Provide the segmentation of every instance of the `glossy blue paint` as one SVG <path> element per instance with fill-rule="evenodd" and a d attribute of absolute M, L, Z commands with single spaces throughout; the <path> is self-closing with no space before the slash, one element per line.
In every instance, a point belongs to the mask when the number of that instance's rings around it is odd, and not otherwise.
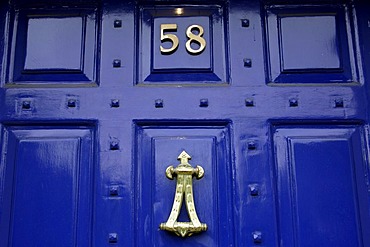
<path fill-rule="evenodd" d="M 81 50 L 82 44 L 81 46 L 83 21 L 82 17 L 49 18 L 42 17 L 44 18 L 29 18 L 28 21 L 26 48 L 27 53 L 25 59 L 24 70 L 60 69 L 61 70 L 79 70 L 81 65 L 80 61 L 82 52 Z M 57 59 L 61 57 L 64 59 Z"/>
<path fill-rule="evenodd" d="M 7 79 L 7 84 L 50 84 L 54 82 L 59 84 L 64 81 L 71 83 L 96 84 L 98 75 L 99 31 L 97 14 L 95 9 L 92 5 L 90 8 L 82 7 L 76 7 L 69 10 L 64 9 L 56 10 L 50 7 L 30 9 L 30 7 L 20 7 L 9 11 L 9 25 L 13 27 L 12 32 L 16 33 L 13 41 L 15 46 L 9 47 L 9 56 L 12 61 L 8 67 L 9 73 Z"/>
<path fill-rule="evenodd" d="M 234 245 L 232 237 L 233 233 L 231 208 L 232 204 L 231 156 L 230 149 L 230 124 L 225 121 L 193 123 L 190 127 L 188 122 L 147 123 L 138 121 L 136 125 L 136 152 L 137 157 L 136 178 L 135 182 L 136 186 L 135 194 L 137 203 L 136 212 L 138 221 L 136 227 L 136 237 L 138 246 L 230 246 Z M 193 158 L 189 162 L 194 165 L 201 165 L 205 171 L 204 177 L 200 180 L 193 180 L 194 199 L 198 215 L 201 222 L 206 222 L 209 226 L 207 232 L 180 241 L 178 236 L 162 231 L 158 232 L 159 225 L 167 220 L 171 210 L 175 193 L 175 182 L 164 178 L 167 166 L 178 164 L 177 157 L 184 149 Z M 189 221 L 184 205 L 178 221 L 185 222 Z M 209 208 L 206 204 L 214 206 Z"/>
<path fill-rule="evenodd" d="M 229 62 L 227 57 L 228 53 L 227 32 L 227 22 L 224 21 L 228 14 L 225 3 L 218 5 L 159 5 L 155 6 L 143 3 L 138 5 L 137 34 L 137 51 L 138 61 L 136 71 L 137 84 L 178 84 L 182 85 L 187 84 L 225 84 L 229 83 Z M 206 44 L 205 50 L 196 55 L 189 53 L 186 48 L 186 43 L 189 39 L 186 34 L 187 29 L 195 24 L 203 27 L 203 35 L 200 37 L 205 40 Z M 161 46 L 167 49 L 172 46 L 172 42 L 168 40 L 161 42 L 160 29 L 161 24 L 177 24 L 177 30 L 165 30 L 164 34 L 177 35 L 179 42 L 177 50 L 169 54 L 162 54 L 159 48 Z M 192 49 L 199 49 L 197 42 L 191 42 Z M 200 35 L 195 29 L 192 33 Z"/>
<path fill-rule="evenodd" d="M 69 128 L 65 126 L 61 128 L 49 127 L 37 128 L 20 126 L 5 126 L 3 130 L 4 150 L 6 158 L 1 169 L 5 176 L 3 183 L 4 189 L 7 196 L 3 198 L 3 208 L 7 208 L 10 212 L 2 215 L 0 235 L 4 246 L 44 246 L 57 245 L 72 246 L 92 243 L 90 239 L 92 219 L 92 185 L 91 176 L 94 169 L 92 159 L 93 130 L 82 126 Z"/>
<path fill-rule="evenodd" d="M 357 237 L 362 235 L 360 214 L 367 215 L 367 210 L 362 212 L 358 204 L 358 194 L 366 193 L 364 175 L 366 165 L 360 157 L 364 157 L 362 151 L 364 147 L 352 148 L 358 145 L 363 145 L 362 129 L 356 126 L 344 126 L 335 128 L 326 126 L 312 128 L 308 127 L 288 128 L 279 127 L 274 131 L 275 155 L 276 159 L 278 200 L 280 211 L 281 243 L 293 243 L 298 246 L 305 245 L 310 238 L 309 246 L 319 246 L 324 238 L 327 246 L 363 246 L 362 238 Z"/>
<path fill-rule="evenodd" d="M 92 1 L 15 0 L 10 3 L 0 2 L 0 106 L 1 142 L 0 185 L 0 246 L 279 246 L 283 247 L 304 246 L 370 246 L 369 143 L 369 99 L 370 57 L 369 4 L 364 1 L 281 1 L 188 1 L 185 5 L 177 1 L 122 1 L 111 0 Z M 208 231 L 185 239 L 159 230 L 159 224 L 167 220 L 173 201 L 175 182 L 167 179 L 164 172 L 167 166 L 179 164 L 175 157 L 184 149 L 192 156 L 191 165 L 203 165 L 206 173 L 203 179 L 194 181 L 195 203 L 200 220 L 208 225 Z M 203 54 L 190 56 L 184 49 L 185 27 L 198 21 L 205 26 L 205 37 L 209 45 Z M 172 21 L 179 25 L 177 34 L 181 39 L 177 54 L 166 56 L 160 54 L 158 35 L 158 24 Z M 184 8 L 186 15 L 174 15 L 175 8 Z M 187 221 L 186 211 L 182 209 L 181 221 Z"/>
<path fill-rule="evenodd" d="M 266 28 L 266 36 L 269 43 L 266 47 L 270 63 L 268 66 L 269 74 L 268 82 L 281 83 L 324 83 L 358 83 L 361 75 L 359 72 L 358 62 L 355 53 L 358 48 L 352 39 L 356 32 L 353 28 L 354 20 L 349 17 L 352 13 L 352 9 L 342 4 L 336 4 L 327 5 L 323 4 L 319 6 L 283 5 L 266 5 L 265 9 L 266 20 L 264 24 Z"/>

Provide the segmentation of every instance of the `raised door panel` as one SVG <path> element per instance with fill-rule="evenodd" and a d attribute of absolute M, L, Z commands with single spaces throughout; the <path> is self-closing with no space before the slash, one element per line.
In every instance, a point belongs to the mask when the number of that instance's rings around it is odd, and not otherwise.
<path fill-rule="evenodd" d="M 369 246 L 369 241 L 366 235 L 369 227 L 368 212 L 368 203 L 361 195 L 366 194 L 366 184 L 368 184 L 367 171 L 367 153 L 362 151 L 368 146 L 364 141 L 364 129 L 358 126 L 333 126 L 319 127 L 311 126 L 297 127 L 279 127 L 274 130 L 274 144 L 276 164 L 277 188 L 277 195 L 280 229 L 280 242 L 282 246 L 319 246 L 323 245 L 332 246 Z"/>
<path fill-rule="evenodd" d="M 92 206 L 93 190 L 92 184 L 93 164 L 92 154 L 93 148 L 93 130 L 82 126 L 71 128 L 40 127 L 6 126 L 3 130 L 3 159 L 1 165 L 1 190 L 4 194 L 0 205 L 1 221 L 0 237 L 6 246 L 80 246 L 91 243 Z"/>
<path fill-rule="evenodd" d="M 137 241 L 137 246 L 221 246 L 228 246 L 233 244 L 232 233 L 232 187 L 233 183 L 231 176 L 230 123 L 223 121 L 219 122 L 200 122 L 196 125 L 189 123 L 170 122 L 166 123 L 153 123 L 137 122 L 136 131 L 137 144 L 136 193 L 136 213 L 138 218 L 136 235 Z M 189 238 L 181 238 L 171 232 L 159 231 L 160 224 L 166 222 L 169 217 L 174 200 L 176 188 L 176 180 L 169 180 L 166 176 L 166 169 L 171 165 L 177 167 L 180 162 L 176 160 L 182 151 L 186 151 L 192 158 L 189 162 L 194 168 L 198 165 L 202 166 L 204 170 L 204 177 L 198 180 L 193 178 L 194 205 L 200 221 L 208 226 L 207 230 L 199 234 L 195 234 Z M 185 205 L 186 199 L 185 197 L 177 222 L 190 222 Z"/>

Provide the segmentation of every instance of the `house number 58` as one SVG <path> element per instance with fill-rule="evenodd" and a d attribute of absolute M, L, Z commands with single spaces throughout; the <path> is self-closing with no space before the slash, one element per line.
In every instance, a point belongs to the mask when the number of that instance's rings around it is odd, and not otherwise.
<path fill-rule="evenodd" d="M 190 54 L 197 55 L 201 54 L 204 50 L 206 46 L 206 40 L 202 37 L 204 33 L 204 30 L 202 26 L 198 25 L 192 25 L 188 27 L 186 31 L 186 35 L 188 39 L 186 43 L 186 49 Z M 169 48 L 165 48 L 162 46 L 160 46 L 160 50 L 162 54 L 167 55 L 171 54 L 175 52 L 179 45 L 179 40 L 176 34 L 165 34 L 165 32 L 171 32 L 169 31 L 176 32 L 177 30 L 177 24 L 161 24 L 161 41 L 162 43 L 168 41 L 172 43 L 172 46 Z M 199 45 L 198 49 L 193 49 L 191 46 L 192 43 L 195 43 Z M 198 30 L 197 34 L 192 33 L 194 30 Z"/>

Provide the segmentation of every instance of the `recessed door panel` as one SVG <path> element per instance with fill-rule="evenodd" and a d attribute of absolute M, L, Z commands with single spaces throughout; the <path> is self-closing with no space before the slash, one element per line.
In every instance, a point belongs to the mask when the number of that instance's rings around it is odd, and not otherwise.
<path fill-rule="evenodd" d="M 345 25 L 353 20 L 346 19 L 352 10 L 351 6 L 338 4 L 328 5 L 324 4 L 320 6 L 314 5 L 266 5 L 266 17 L 265 28 L 266 30 L 267 66 L 269 70 L 268 75 L 268 82 L 279 83 L 347 83 L 351 82 L 360 83 L 357 64 L 359 59 L 355 53 L 358 48 L 352 38 L 353 36 L 352 24 Z"/>
<path fill-rule="evenodd" d="M 98 77 L 99 45 L 99 25 L 96 10 L 94 5 L 77 7 L 67 9 L 61 8 L 44 7 L 36 6 L 31 7 L 30 6 L 17 8 L 11 11 L 10 28 L 14 34 L 9 40 L 12 45 L 8 47 L 10 53 L 9 60 L 9 75 L 6 80 L 7 85 L 33 85 L 44 86 L 68 84 L 97 84 L 99 79 Z"/>
<path fill-rule="evenodd" d="M 216 5 L 170 5 L 164 6 L 160 4 L 158 5 L 140 5 L 138 14 L 139 18 L 138 23 L 137 37 L 139 46 L 137 52 L 137 83 L 140 84 L 156 85 L 161 84 L 177 85 L 186 84 L 208 84 L 213 85 L 229 83 L 229 70 L 227 32 L 227 26 L 225 20 L 227 14 L 224 4 Z"/>

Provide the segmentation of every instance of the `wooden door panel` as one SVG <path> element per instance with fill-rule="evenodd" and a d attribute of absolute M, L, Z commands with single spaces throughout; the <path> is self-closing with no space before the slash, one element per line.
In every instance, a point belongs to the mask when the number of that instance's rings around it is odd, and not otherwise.
<path fill-rule="evenodd" d="M 91 243 L 92 192 L 93 170 L 93 129 L 82 126 L 68 128 L 60 127 L 36 126 L 32 127 L 24 126 L 6 126 L 4 130 L 3 143 L 3 157 L 6 157 L 1 168 L 3 175 L 0 179 L 2 185 L 1 189 L 6 196 L 2 201 L 2 215 L 0 235 L 4 246 L 73 246 Z"/>
<path fill-rule="evenodd" d="M 366 218 L 367 210 L 359 206 L 359 195 L 365 193 L 366 172 L 367 153 L 362 151 L 367 149 L 364 139 L 364 130 L 359 126 L 309 126 L 303 127 L 296 126 L 292 127 L 277 127 L 274 132 L 274 140 L 278 197 L 278 208 L 280 219 L 281 242 L 283 246 L 317 246 L 324 241 L 330 246 L 364 246 L 368 246 L 368 241 L 362 231 L 362 227 L 368 227 L 368 222 L 360 220 Z"/>
<path fill-rule="evenodd" d="M 354 10 L 350 4 L 331 4 L 311 5 L 309 4 L 301 6 L 292 4 L 274 5 L 276 4 L 267 4 L 265 8 L 266 19 L 264 23 L 266 35 L 266 40 L 268 76 L 267 83 L 301 83 L 305 84 L 318 83 L 322 84 L 335 83 L 362 83 L 361 70 L 358 66 L 360 61 L 360 57 L 356 56 L 356 52 L 359 48 L 354 35 L 356 31 L 352 27 L 354 20 L 349 17 Z"/>
<path fill-rule="evenodd" d="M 138 223 L 137 237 L 139 246 L 147 245 L 154 246 L 224 246 L 233 244 L 232 233 L 230 226 L 232 219 L 232 193 L 231 162 L 230 123 L 226 121 L 200 122 L 189 124 L 183 122 L 153 123 L 137 122 L 136 132 L 137 144 L 137 165 L 136 172 L 137 196 L 136 200 Z M 202 166 L 205 172 L 204 177 L 199 180 L 193 179 L 193 188 L 196 211 L 201 222 L 208 225 L 208 230 L 200 234 L 196 234 L 188 239 L 180 239 L 172 233 L 164 231 L 158 231 L 160 224 L 166 222 L 170 214 L 175 194 L 176 180 L 170 180 L 165 176 L 166 168 L 172 164 L 175 168 L 180 162 L 176 159 L 182 151 L 186 151 L 192 158 L 189 162 L 194 168 L 198 165 Z M 189 222 L 190 220 L 184 203 L 177 222 Z"/>
<path fill-rule="evenodd" d="M 98 71 L 98 67 L 100 44 L 100 31 L 99 18 L 96 11 L 96 4 L 92 4 L 85 6 L 76 6 L 69 8 L 57 8 L 35 5 L 12 8 L 9 12 L 8 27 L 14 35 L 6 37 L 12 46 L 7 47 L 8 59 L 8 74 L 5 83 L 8 86 L 18 85 L 47 87 L 51 86 L 72 85 L 95 85 L 99 83 Z"/>

